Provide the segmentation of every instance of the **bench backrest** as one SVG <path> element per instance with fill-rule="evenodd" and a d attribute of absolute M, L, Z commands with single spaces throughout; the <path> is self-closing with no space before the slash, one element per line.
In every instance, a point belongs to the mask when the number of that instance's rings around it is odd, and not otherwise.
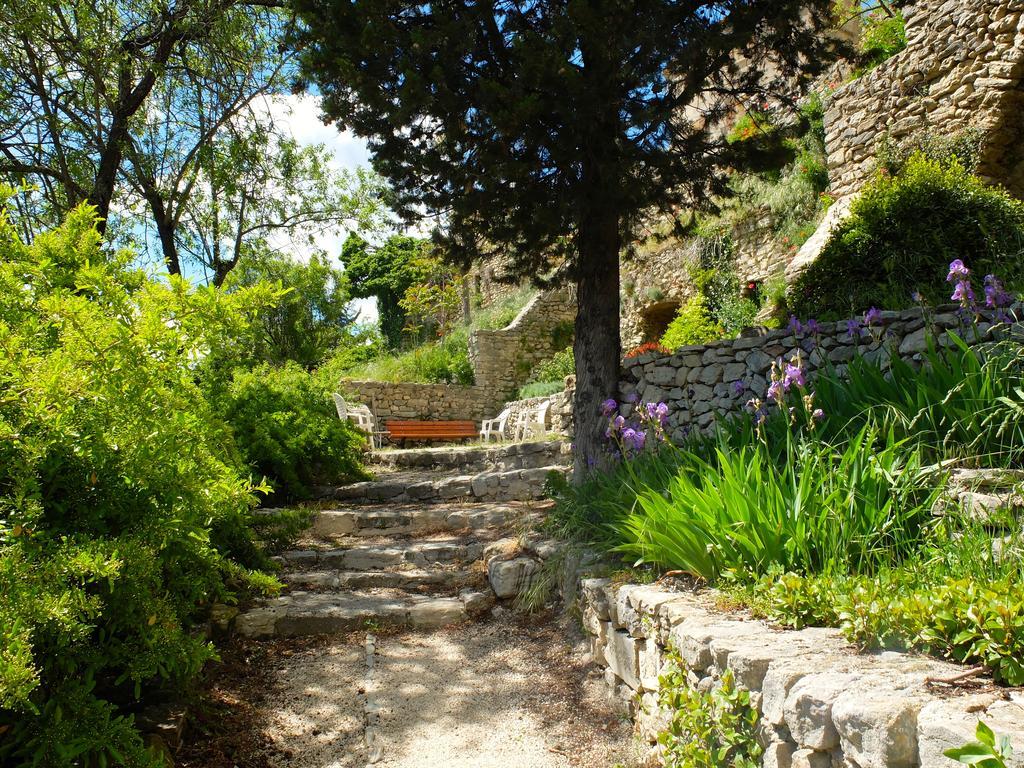
<path fill-rule="evenodd" d="M 475 437 L 477 433 L 476 423 L 472 421 L 423 421 L 401 420 L 388 420 L 386 429 L 392 438 L 439 437 Z"/>

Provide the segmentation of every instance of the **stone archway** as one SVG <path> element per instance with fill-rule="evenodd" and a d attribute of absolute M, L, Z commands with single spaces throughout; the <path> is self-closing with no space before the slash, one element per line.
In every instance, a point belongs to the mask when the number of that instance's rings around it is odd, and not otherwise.
<path fill-rule="evenodd" d="M 680 301 L 673 299 L 667 299 L 650 305 L 641 310 L 641 330 L 643 343 L 658 342 L 678 313 L 680 306 Z"/>

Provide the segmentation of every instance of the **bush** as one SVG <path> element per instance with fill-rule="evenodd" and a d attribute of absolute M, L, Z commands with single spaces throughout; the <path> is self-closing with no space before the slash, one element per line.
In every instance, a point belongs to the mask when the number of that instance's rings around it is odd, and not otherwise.
<path fill-rule="evenodd" d="M 707 302 L 703 295 L 697 295 L 688 300 L 686 304 L 681 307 L 676 317 L 670 324 L 660 341 L 661 346 L 674 350 L 684 346 L 708 343 L 721 337 L 723 331 L 712 319 L 707 309 Z"/>
<path fill-rule="evenodd" d="M 7 765 L 156 766 L 164 761 L 145 750 L 129 714 L 141 698 L 163 686 L 180 685 L 196 674 L 215 653 L 198 628 L 212 602 L 236 600 L 243 590 L 274 588 L 272 579 L 247 570 L 240 561 L 257 554 L 249 529 L 256 490 L 235 470 L 236 448 L 195 382 L 195 362 L 210 349 L 247 332 L 253 310 L 274 302 L 273 292 L 259 287 L 227 296 L 212 288 L 191 289 L 177 276 L 155 282 L 129 267 L 131 254 L 109 255 L 102 247 L 93 214 L 85 208 L 74 211 L 62 226 L 24 246 L 6 216 L 0 214 L 0 729 L 0 763 Z"/>
<path fill-rule="evenodd" d="M 860 43 L 861 55 L 863 65 L 858 74 L 868 71 L 904 50 L 907 44 L 905 22 L 900 11 L 896 9 L 892 15 L 880 10 L 875 10 L 865 17 Z"/>
<path fill-rule="evenodd" d="M 367 440 L 352 425 L 339 419 L 329 392 L 310 374 L 295 363 L 278 368 L 265 365 L 253 370 L 240 369 L 236 372 L 220 406 L 225 421 L 230 425 L 247 465 L 271 484 L 274 500 L 291 501 L 312 498 L 317 484 L 338 484 L 366 477 L 358 459 Z"/>
<path fill-rule="evenodd" d="M 532 371 L 527 383 L 563 383 L 565 378 L 575 373 L 575 364 L 573 348 L 570 346 L 556 353 L 552 357 L 537 364 Z"/>
<path fill-rule="evenodd" d="M 517 399 L 528 399 L 536 397 L 542 397 L 557 394 L 564 391 L 565 387 L 563 382 L 550 381 L 552 382 L 540 382 L 523 385 L 517 392 Z"/>
<path fill-rule="evenodd" d="M 912 306 L 911 294 L 917 290 L 932 305 L 949 301 L 949 288 L 944 280 L 949 262 L 957 258 L 970 262 L 976 274 L 999 273 L 1009 287 L 1017 289 L 1024 279 L 1024 205 L 1000 189 L 989 187 L 954 162 L 947 167 L 916 153 L 897 177 L 879 174 L 852 205 L 850 217 L 837 228 L 814 263 L 793 283 L 788 304 L 797 316 L 836 319 L 856 315 L 873 306 L 896 309 Z"/>

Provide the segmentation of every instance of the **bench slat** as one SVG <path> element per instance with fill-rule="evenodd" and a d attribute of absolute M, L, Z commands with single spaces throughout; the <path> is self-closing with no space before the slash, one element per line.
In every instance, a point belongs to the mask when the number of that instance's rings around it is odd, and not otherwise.
<path fill-rule="evenodd" d="M 410 439 L 417 440 L 435 440 L 477 437 L 477 427 L 474 421 L 456 421 L 388 420 L 387 429 L 390 438 L 398 440 Z"/>

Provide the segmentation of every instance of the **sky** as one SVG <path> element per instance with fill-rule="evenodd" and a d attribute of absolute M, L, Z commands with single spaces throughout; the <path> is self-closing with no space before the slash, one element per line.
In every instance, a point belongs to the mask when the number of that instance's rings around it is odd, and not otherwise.
<path fill-rule="evenodd" d="M 340 132 L 334 125 L 326 125 L 320 120 L 318 103 L 316 97 L 308 94 L 290 94 L 277 96 L 270 100 L 268 107 L 282 130 L 287 130 L 300 145 L 323 144 L 331 155 L 337 170 L 352 169 L 369 164 L 369 152 L 365 141 L 348 131 Z M 317 243 L 327 254 L 338 255 L 348 232 L 340 231 L 332 235 L 317 238 Z M 375 299 L 357 299 L 352 303 L 359 312 L 360 321 L 373 322 L 379 319 Z M 302 258 L 304 254 L 293 254 L 298 258 Z"/>

